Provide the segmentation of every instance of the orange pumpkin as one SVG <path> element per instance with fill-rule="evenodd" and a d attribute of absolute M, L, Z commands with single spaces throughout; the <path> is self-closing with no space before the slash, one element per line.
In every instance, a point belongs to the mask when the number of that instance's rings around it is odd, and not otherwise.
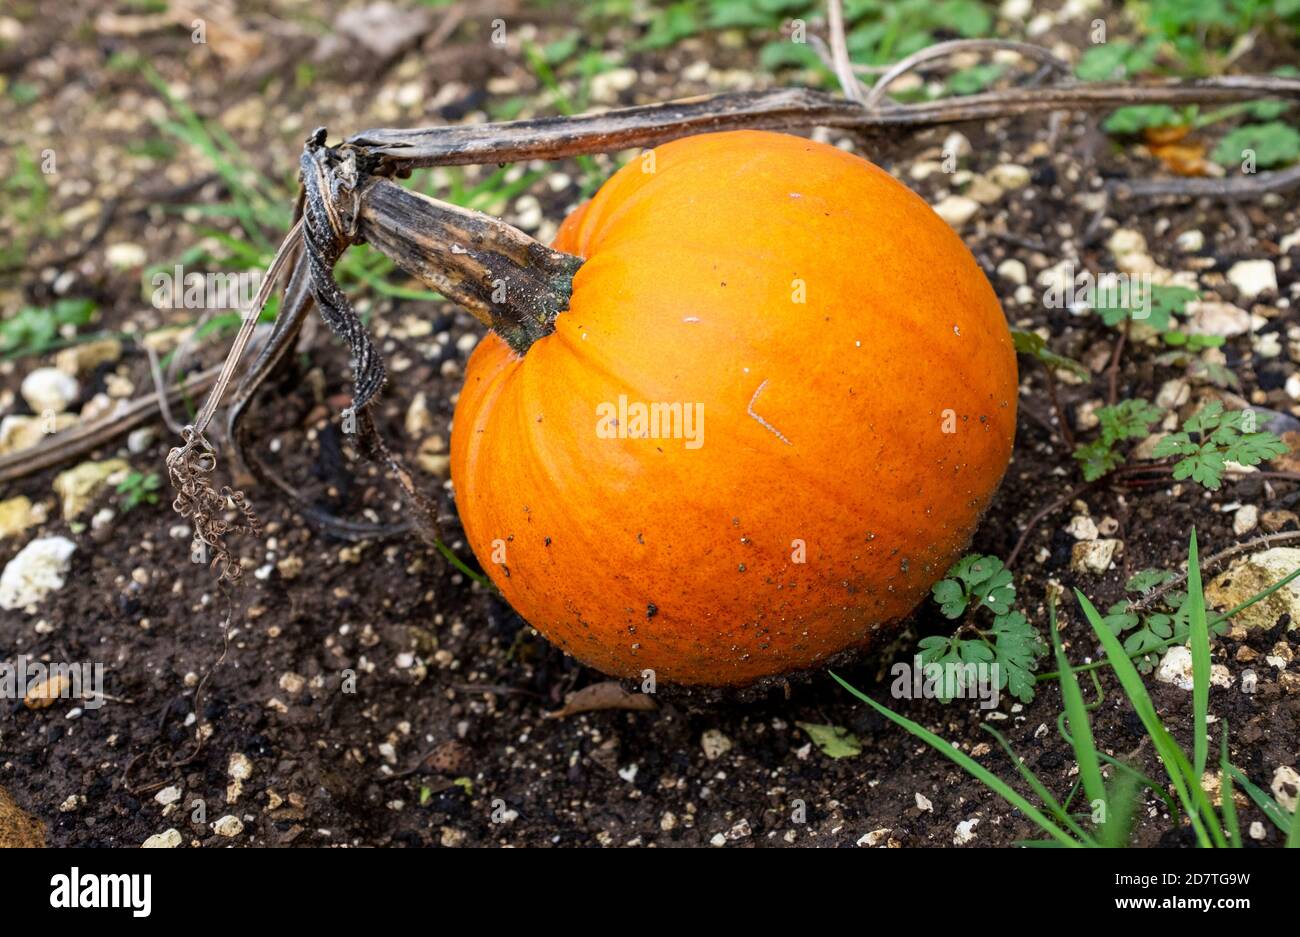
<path fill-rule="evenodd" d="M 504 596 L 527 621 L 573 656 L 607 673 L 698 685 L 733 685 L 816 665 L 841 650 L 870 645 L 908 614 L 965 548 L 1008 463 L 1015 427 L 1017 370 L 1007 324 L 988 281 L 956 234 L 916 195 L 870 162 L 826 145 L 783 134 L 743 131 L 688 137 L 631 161 L 564 222 L 554 247 L 583 257 L 567 311 L 522 356 L 491 334 L 474 351 L 453 421 L 452 468 L 458 507 L 470 545 Z"/>

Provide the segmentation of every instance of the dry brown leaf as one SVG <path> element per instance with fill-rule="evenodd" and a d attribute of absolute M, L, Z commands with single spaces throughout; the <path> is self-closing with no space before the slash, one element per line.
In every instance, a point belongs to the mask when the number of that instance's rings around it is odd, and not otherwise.
<path fill-rule="evenodd" d="M 1205 144 L 1187 139 L 1192 129 L 1189 125 L 1147 128 L 1142 135 L 1150 153 L 1164 164 L 1167 169 L 1179 176 L 1198 177 L 1211 174 L 1211 165 L 1205 157 Z"/>
<path fill-rule="evenodd" d="M 566 696 L 565 705 L 559 710 L 545 714 L 550 718 L 563 718 L 581 713 L 605 710 L 651 711 L 657 709 L 657 705 L 652 697 L 646 694 L 630 692 L 623 687 L 619 681 L 608 681 L 590 685 Z"/>
<path fill-rule="evenodd" d="M 1150 147 L 1151 152 L 1172 172 L 1180 176 L 1195 177 L 1205 176 L 1211 174 L 1211 164 L 1205 157 L 1205 147 L 1200 144 L 1172 144 L 1162 146 Z"/>
<path fill-rule="evenodd" d="M 1180 142 L 1190 133 L 1191 129 L 1190 125 L 1178 125 L 1176 126 L 1152 127 L 1144 129 L 1143 135 L 1147 144 L 1152 147 L 1162 147 Z"/>

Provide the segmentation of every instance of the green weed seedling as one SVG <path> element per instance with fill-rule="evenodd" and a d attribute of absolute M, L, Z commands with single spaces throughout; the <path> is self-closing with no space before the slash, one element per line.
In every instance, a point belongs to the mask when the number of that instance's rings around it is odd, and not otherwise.
<path fill-rule="evenodd" d="M 1058 731 L 1073 749 L 1079 778 L 1062 799 L 1016 756 L 1006 739 L 988 724 L 983 726 L 1006 752 L 1036 803 L 951 743 L 867 696 L 837 675 L 832 677 L 853 695 L 963 769 L 1033 822 L 1046 836 L 1018 844 L 1033 847 L 1123 847 L 1131 841 L 1134 820 L 1143 789 L 1163 801 L 1174 825 L 1190 827 L 1200 847 L 1241 847 L 1242 839 L 1233 795 L 1234 783 L 1241 786 L 1266 816 L 1285 834 L 1287 847 L 1300 846 L 1300 825 L 1293 816 L 1229 761 L 1227 724 L 1222 727 L 1217 763 L 1221 786 L 1220 807 L 1216 808 L 1201 784 L 1210 758 L 1208 709 L 1211 665 L 1210 634 L 1234 615 L 1300 577 L 1299 569 L 1233 609 L 1212 617 L 1206 612 L 1195 532 L 1189 542 L 1185 637 L 1190 645 L 1193 663 L 1192 750 L 1190 757 L 1163 723 L 1131 657 L 1150 653 L 1145 646 L 1132 653 L 1120 640 L 1113 627 L 1080 591 L 1075 598 L 1105 653 L 1104 661 L 1076 669 L 1069 664 L 1057 629 L 1054 603 L 1049 603 L 1049 630 L 1058 670 L 1037 679 L 1055 679 L 1060 686 L 1063 710 L 1058 717 Z M 1098 749 L 1089 715 L 1104 699 L 1096 670 L 1109 666 L 1147 734 L 1168 779 L 1167 785 L 1141 773 L 1137 768 Z M 1077 676 L 1089 671 L 1098 700 L 1086 705 Z M 1081 791 L 1085 804 L 1074 806 Z"/>

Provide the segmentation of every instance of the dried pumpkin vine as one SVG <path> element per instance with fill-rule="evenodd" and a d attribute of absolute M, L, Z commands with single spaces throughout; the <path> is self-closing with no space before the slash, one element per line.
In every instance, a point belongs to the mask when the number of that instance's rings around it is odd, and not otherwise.
<path fill-rule="evenodd" d="M 243 376 L 228 409 L 225 431 L 237 464 L 276 486 L 310 517 L 335 534 L 353 540 L 408 529 L 345 521 L 322 514 L 245 451 L 239 423 L 260 386 L 287 355 L 314 301 L 324 322 L 351 348 L 354 400 L 344 415 L 345 428 L 355 428 L 361 448 L 394 475 L 420 534 L 453 559 L 437 538 L 436 511 L 377 432 L 370 411 L 386 379 L 382 356 L 332 274 L 334 266 L 348 246 L 367 241 L 409 273 L 467 309 L 519 352 L 553 329 L 556 316 L 567 308 L 573 278 L 582 259 L 550 249 L 502 221 L 415 193 L 391 181 L 418 168 L 568 157 L 651 146 L 696 133 L 741 129 L 795 129 L 826 126 L 865 133 L 1070 109 L 1101 110 L 1136 104 L 1183 104 L 1300 98 L 1300 80 L 1275 76 L 1235 76 L 1185 81 L 1061 83 L 1052 86 L 1017 88 L 907 105 L 888 104 L 879 93 L 865 96 L 848 69 L 839 69 L 846 97 L 802 89 L 730 93 L 580 116 L 413 130 L 380 129 L 357 134 L 336 146 L 327 146 L 323 127 L 310 135 L 302 156 L 297 223 L 285 238 L 204 405 L 166 461 L 177 496 L 173 507 L 194 524 L 194 558 L 210 562 L 222 581 L 237 581 L 241 567 L 226 541 L 228 534 L 261 533 L 257 518 L 241 491 L 212 485 L 217 459 L 206 433 L 247 350 L 256 321 L 282 271 L 290 270 L 281 311 L 261 352 Z M 1212 190 L 1197 180 L 1120 181 L 1107 190 L 1117 200 L 1163 195 L 1241 199 L 1300 186 L 1300 171 L 1294 168 L 1240 179 L 1215 180 Z M 1050 54 L 1019 43 L 954 42 L 907 59 L 889 73 L 892 78 L 940 53 L 1009 46 L 1040 62 Z"/>

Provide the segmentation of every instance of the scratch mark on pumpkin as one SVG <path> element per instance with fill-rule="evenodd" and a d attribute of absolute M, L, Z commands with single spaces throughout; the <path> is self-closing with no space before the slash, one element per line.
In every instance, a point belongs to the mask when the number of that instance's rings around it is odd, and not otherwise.
<path fill-rule="evenodd" d="M 792 445 L 789 439 L 760 415 L 755 412 L 754 406 L 759 396 L 769 382 L 766 378 L 758 387 L 751 398 L 747 410 L 747 414 L 787 445 Z"/>

